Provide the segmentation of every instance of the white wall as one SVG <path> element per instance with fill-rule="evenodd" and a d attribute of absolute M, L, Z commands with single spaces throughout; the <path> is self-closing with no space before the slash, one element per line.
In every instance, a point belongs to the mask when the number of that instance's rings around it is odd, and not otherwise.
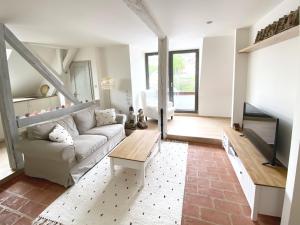
<path fill-rule="evenodd" d="M 4 139 L 4 134 L 2 122 L 1 115 L 0 116 L 0 141 L 3 141 Z"/>
<path fill-rule="evenodd" d="M 9 71 L 12 94 L 14 98 L 23 97 L 41 97 L 40 88 L 41 84 L 46 82 L 44 78 L 28 63 L 14 50 L 12 50 L 11 54 L 8 60 Z M 39 46 L 33 45 L 26 45 L 34 54 L 40 58 L 49 66 L 56 72 L 60 73 L 59 68 L 60 67 L 57 56 L 57 49 L 53 48 Z M 4 134 L 1 119 L 1 114 L 0 116 L 0 141 L 4 140 Z M 44 100 L 40 99 L 39 101 L 43 102 Z M 49 101 L 46 98 L 45 101 Z M 17 109 L 16 114 L 17 115 L 18 111 Z"/>
<path fill-rule="evenodd" d="M 248 79 L 247 96 L 248 101 L 256 105 L 275 116 L 279 117 L 280 121 L 279 134 L 279 143 L 278 150 L 280 160 L 284 162 L 288 167 L 288 173 L 284 204 L 281 225 L 296 225 L 300 224 L 300 216 L 299 212 L 300 204 L 300 157 L 299 153 L 300 149 L 300 109 L 299 105 L 300 99 L 300 76 L 299 78 L 300 65 L 299 61 L 300 57 L 300 38 L 298 37 L 257 51 L 249 55 Z M 252 43 L 258 30 L 275 21 L 284 15 L 288 14 L 292 10 L 296 10 L 300 4 L 300 0 L 285 0 L 279 5 L 266 15 L 257 23 L 252 28 L 251 36 Z"/>
<path fill-rule="evenodd" d="M 300 99 L 300 76 L 298 79 L 298 90 L 297 97 L 295 100 L 295 108 L 294 113 L 293 126 L 291 146 L 290 152 L 288 172 L 286 190 L 285 195 L 285 199 L 283 209 L 283 214 L 281 222 L 281 225 L 300 225 L 300 216 L 299 212 L 300 204 L 300 103 L 299 105 Z M 300 46 L 300 39 L 299 44 Z"/>
<path fill-rule="evenodd" d="M 102 58 L 100 67 L 102 68 L 102 73 L 103 77 L 109 76 L 114 79 L 114 85 L 110 93 L 111 103 L 111 107 L 116 108 L 119 112 L 124 113 L 128 113 L 128 109 L 132 104 L 132 94 L 131 77 L 130 62 L 129 45 L 115 45 L 107 47 L 101 49 L 102 52 L 100 54 L 101 58 Z M 101 92 L 107 95 L 108 93 L 104 91 Z M 104 107 L 108 107 L 107 105 Z"/>
<path fill-rule="evenodd" d="M 133 105 L 136 109 L 140 107 L 139 96 L 140 91 L 144 89 L 146 85 L 145 76 L 144 54 L 141 50 L 134 46 L 129 47 L 128 45 L 115 45 L 99 48 L 95 47 L 85 48 L 81 48 L 73 61 L 91 60 L 94 85 L 94 90 L 96 99 L 100 99 L 101 108 L 115 107 L 119 112 L 128 113 L 129 106 Z M 112 77 L 114 80 L 114 85 L 110 93 L 110 98 L 108 90 L 102 90 L 100 84 L 102 79 L 108 76 Z M 111 106 L 109 102 L 109 97 L 111 100 Z"/>
<path fill-rule="evenodd" d="M 295 38 L 276 45 L 271 46 L 249 54 L 248 68 L 247 91 L 247 101 L 252 104 L 279 118 L 280 122 L 279 130 L 278 149 L 278 158 L 286 165 L 288 164 L 293 118 L 294 102 L 296 94 L 297 77 L 299 76 L 300 66 L 299 60 L 300 56 L 300 51 L 299 38 Z M 269 24 L 298 7 L 299 1 L 288 0 L 281 4 L 252 27 L 251 37 L 253 42 L 256 32 L 263 27 Z"/>
<path fill-rule="evenodd" d="M 200 74 L 199 97 L 199 115 L 204 116 L 229 117 L 231 116 L 232 88 L 233 62 L 233 55 L 234 41 L 233 36 L 223 36 L 221 37 L 208 37 L 203 39 L 202 56 L 202 61 L 200 64 Z"/>
<path fill-rule="evenodd" d="M 41 84 L 44 79 L 33 67 L 14 50 L 13 50 L 8 60 L 10 79 L 13 97 L 34 97 L 41 96 L 39 89 Z M 29 46 L 34 52 L 36 54 L 40 57 L 50 66 L 56 68 L 56 49 L 52 48 L 43 47 L 35 46 Z"/>
<path fill-rule="evenodd" d="M 43 79 L 43 77 L 39 75 L 37 71 L 29 64 L 14 50 L 13 50 L 9 58 L 8 63 L 9 68 L 10 80 L 12 92 L 13 97 L 36 97 L 36 94 L 39 87 Z"/>
<path fill-rule="evenodd" d="M 234 47 L 234 52 L 233 75 L 233 82 L 232 103 L 232 107 L 231 126 L 238 124 L 242 125 L 243 119 L 244 102 L 246 101 L 247 73 L 248 75 L 248 54 L 241 54 L 237 51 L 244 48 L 249 45 L 249 28 L 239 28 L 235 30 Z"/>
<path fill-rule="evenodd" d="M 130 56 L 130 60 L 131 76 L 132 96 L 132 103 L 135 110 L 136 111 L 140 108 L 142 107 L 141 102 L 141 91 L 145 90 L 146 88 L 146 84 L 145 63 L 145 53 L 137 47 L 131 45 L 129 46 Z"/>

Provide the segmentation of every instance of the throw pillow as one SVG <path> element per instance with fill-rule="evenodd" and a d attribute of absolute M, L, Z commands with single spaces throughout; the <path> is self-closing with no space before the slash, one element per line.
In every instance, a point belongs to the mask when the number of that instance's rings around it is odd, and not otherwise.
<path fill-rule="evenodd" d="M 107 109 L 105 110 L 95 110 L 97 125 L 97 127 L 105 125 L 115 124 L 116 122 L 116 116 L 115 109 Z"/>
<path fill-rule="evenodd" d="M 49 135 L 49 139 L 54 142 L 64 143 L 66 144 L 73 145 L 74 143 L 72 137 L 67 130 L 62 127 L 61 125 L 57 124 L 53 130 Z"/>

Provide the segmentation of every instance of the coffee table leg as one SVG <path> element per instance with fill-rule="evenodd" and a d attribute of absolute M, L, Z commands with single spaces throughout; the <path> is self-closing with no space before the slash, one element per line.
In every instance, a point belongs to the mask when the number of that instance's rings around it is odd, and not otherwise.
<path fill-rule="evenodd" d="M 112 157 L 110 159 L 111 175 L 114 176 L 115 174 L 114 165 L 114 161 Z"/>
<path fill-rule="evenodd" d="M 160 153 L 161 149 L 161 139 L 159 137 L 158 142 L 158 150 Z"/>
<path fill-rule="evenodd" d="M 140 183 L 141 187 L 143 187 L 145 182 L 145 166 L 143 162 L 140 166 L 140 170 L 139 168 L 140 172 Z"/>

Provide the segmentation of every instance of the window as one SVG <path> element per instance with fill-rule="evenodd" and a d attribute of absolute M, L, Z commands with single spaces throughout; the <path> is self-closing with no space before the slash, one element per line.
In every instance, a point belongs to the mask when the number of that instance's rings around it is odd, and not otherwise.
<path fill-rule="evenodd" d="M 158 53 L 146 53 L 145 59 L 146 69 L 146 85 L 147 89 L 157 89 L 158 85 Z"/>
<path fill-rule="evenodd" d="M 191 50 L 169 51 L 169 98 L 174 104 L 175 108 L 177 112 L 198 112 L 198 92 L 199 58 L 199 49 Z M 146 81 L 147 89 L 157 89 L 158 85 L 158 53 L 146 53 Z"/>

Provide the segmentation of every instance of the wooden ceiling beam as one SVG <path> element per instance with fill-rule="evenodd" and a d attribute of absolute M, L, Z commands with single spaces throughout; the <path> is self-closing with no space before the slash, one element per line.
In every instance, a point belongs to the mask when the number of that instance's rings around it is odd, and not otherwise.
<path fill-rule="evenodd" d="M 51 84 L 62 94 L 73 103 L 78 104 L 80 103 L 64 86 L 62 81 L 59 79 L 57 74 L 49 69 L 19 40 L 18 39 L 6 26 L 2 24 L 4 28 L 4 31 L 5 39 L 9 44 L 12 47 L 34 68 Z"/>
<path fill-rule="evenodd" d="M 142 21 L 156 34 L 159 39 L 163 39 L 167 36 L 166 35 L 161 28 L 154 18 L 151 14 L 150 11 L 146 5 L 143 1 L 144 0 L 123 0 L 126 4 Z"/>
<path fill-rule="evenodd" d="M 26 127 L 31 125 L 47 121 L 61 117 L 68 115 L 72 113 L 89 107 L 93 105 L 97 105 L 98 106 L 100 105 L 99 101 L 92 101 L 94 102 L 89 102 L 75 105 L 65 108 L 48 112 L 34 116 L 21 118 L 17 119 L 17 124 L 18 128 Z"/>
<path fill-rule="evenodd" d="M 68 49 L 67 53 L 64 59 L 62 65 L 63 63 L 63 70 L 66 74 L 69 69 L 70 65 L 74 59 L 79 49 L 77 48 L 71 48 L 69 49 Z"/>
<path fill-rule="evenodd" d="M 0 110 L 3 128 L 5 135 L 5 139 L 10 166 L 14 170 L 23 168 L 23 162 L 22 153 L 15 151 L 15 147 L 19 139 L 19 135 L 16 121 L 11 88 L 8 65 L 6 54 L 5 33 L 5 26 L 2 24 L 0 24 Z"/>

